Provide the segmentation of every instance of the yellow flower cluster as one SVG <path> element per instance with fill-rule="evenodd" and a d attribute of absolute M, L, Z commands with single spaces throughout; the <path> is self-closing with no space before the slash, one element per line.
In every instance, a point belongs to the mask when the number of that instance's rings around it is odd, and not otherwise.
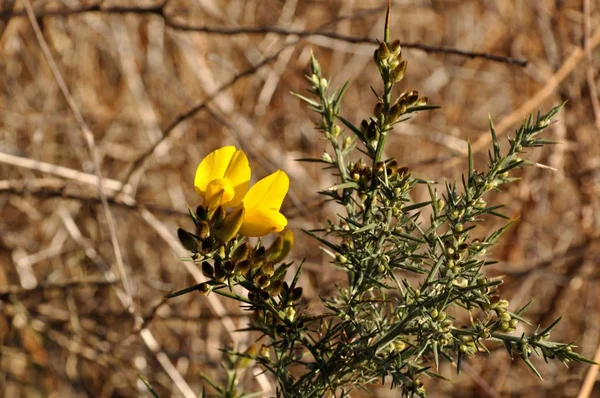
<path fill-rule="evenodd" d="M 251 171 L 248 160 L 244 152 L 232 146 L 226 146 L 212 152 L 203 159 L 197 169 L 194 182 L 195 189 L 203 199 L 205 206 L 210 212 L 220 206 L 239 209 L 243 212 L 243 220 L 239 231 L 241 235 L 252 237 L 264 236 L 272 232 L 281 232 L 287 224 L 287 219 L 279 211 L 289 188 L 289 179 L 286 173 L 280 170 L 262 179 L 250 188 Z"/>

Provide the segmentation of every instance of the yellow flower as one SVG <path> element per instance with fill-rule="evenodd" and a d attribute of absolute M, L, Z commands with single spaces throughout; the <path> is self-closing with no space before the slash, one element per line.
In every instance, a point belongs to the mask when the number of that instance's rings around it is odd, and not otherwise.
<path fill-rule="evenodd" d="M 287 219 L 279 211 L 285 196 L 289 188 L 289 178 L 285 172 L 279 170 L 274 173 L 264 178 L 251 187 L 243 199 L 243 205 L 245 210 L 244 219 L 239 234 L 252 237 L 264 236 L 272 232 L 279 232 L 283 230 L 287 224 Z"/>
<path fill-rule="evenodd" d="M 243 151 L 239 150 L 232 146 L 226 146 L 212 152 L 203 159 L 199 165 L 196 172 L 194 183 L 195 188 L 198 194 L 203 198 L 205 206 L 212 210 L 221 205 L 225 207 L 234 207 L 240 204 L 248 191 L 251 173 L 248 160 Z"/>

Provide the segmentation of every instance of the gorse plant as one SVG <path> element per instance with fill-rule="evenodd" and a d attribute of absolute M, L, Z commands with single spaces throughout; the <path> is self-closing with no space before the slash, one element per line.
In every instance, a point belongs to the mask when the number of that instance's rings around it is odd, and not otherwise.
<path fill-rule="evenodd" d="M 443 377 L 437 374 L 440 361 L 450 361 L 460 373 L 462 361 L 479 353 L 486 353 L 488 344 L 504 344 L 511 358 L 519 357 L 540 377 L 530 358 L 532 354 L 562 361 L 591 361 L 574 352 L 571 344 L 550 341 L 550 333 L 558 321 L 528 333 L 515 331 L 520 323 L 529 325 L 522 315 L 528 306 L 512 311 L 497 290 L 503 279 L 486 277 L 484 267 L 492 262 L 485 255 L 511 223 L 481 239 L 472 238 L 474 228 L 488 217 L 508 218 L 500 212 L 502 205 L 486 204 L 485 194 L 515 180 L 509 173 L 529 163 L 521 157 L 525 149 L 553 143 L 539 137 L 561 106 L 526 120 L 509 141 L 509 150 L 502 153 L 491 122 L 492 143 L 487 168 L 477 170 L 469 147 L 468 172 L 459 183 L 446 183 L 440 193 L 436 185 L 418 178 L 392 158 L 384 157 L 387 136 L 394 126 L 418 112 L 434 108 L 415 91 L 407 91 L 394 98 L 394 85 L 403 79 L 407 67 L 398 41 L 390 41 L 387 21 L 383 40 L 375 51 L 374 59 L 384 86 L 376 98 L 373 115 L 356 125 L 342 116 L 342 100 L 347 84 L 333 93 L 314 56 L 309 77 L 311 96 L 296 95 L 321 117 L 316 126 L 332 148 L 319 159 L 304 159 L 325 164 L 325 169 L 333 169 L 340 181 L 320 193 L 341 206 L 345 213 L 325 222 L 322 229 L 306 231 L 331 257 L 331 263 L 347 272 L 347 284 L 323 300 L 326 311 L 317 315 L 299 306 L 303 288 L 298 285 L 301 266 L 291 275 L 285 275 L 293 264 L 284 261 L 294 241 L 290 230 L 282 231 L 288 222 L 279 211 L 289 183 L 284 172 L 278 171 L 249 188 L 250 168 L 245 153 L 228 146 L 209 154 L 198 167 L 194 186 L 205 202 L 190 214 L 196 231 L 179 230 L 179 239 L 192 254 L 191 260 L 198 264 L 209 281 L 174 293 L 171 297 L 197 290 L 207 294 L 212 292 L 237 301 L 252 314 L 248 330 L 258 332 L 258 341 L 242 352 L 228 351 L 225 385 L 204 376 L 220 397 L 245 397 L 238 385 L 239 374 L 254 360 L 277 383 L 276 397 L 347 397 L 355 388 L 366 389 L 369 384 L 388 382 L 405 396 L 426 396 L 423 377 Z M 418 204 L 411 201 L 411 193 L 418 184 L 428 185 L 430 200 Z M 281 232 L 269 247 L 249 243 L 247 236 L 261 237 L 272 232 Z"/>

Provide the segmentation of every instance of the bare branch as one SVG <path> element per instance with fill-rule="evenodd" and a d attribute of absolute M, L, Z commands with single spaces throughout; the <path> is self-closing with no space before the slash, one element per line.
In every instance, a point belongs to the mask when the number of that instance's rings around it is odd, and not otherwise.
<path fill-rule="evenodd" d="M 175 30 L 220 35 L 238 35 L 242 34 L 251 35 L 275 34 L 285 36 L 295 36 L 302 38 L 313 36 L 321 36 L 354 44 L 378 44 L 377 39 L 364 36 L 352 36 L 340 34 L 333 32 L 325 32 L 320 29 L 301 30 L 275 26 L 247 26 L 237 27 L 202 25 L 192 25 L 176 20 L 165 12 L 165 3 L 147 7 L 139 6 L 112 6 L 104 7 L 100 3 L 74 8 L 66 8 L 35 11 L 36 18 L 51 16 L 66 16 L 90 13 L 155 15 L 164 18 L 165 24 Z M 523 67 L 527 65 L 528 61 L 521 59 L 481 52 L 468 51 L 444 46 L 438 46 L 412 42 L 401 42 L 402 47 L 416 49 L 431 53 L 443 53 L 472 58 L 481 58 L 496 62 L 506 63 Z M 19 17 L 25 14 L 21 11 L 0 13 L 0 19 L 6 20 L 15 17 Z M 379 7 L 374 10 L 381 11 L 387 7 Z"/>

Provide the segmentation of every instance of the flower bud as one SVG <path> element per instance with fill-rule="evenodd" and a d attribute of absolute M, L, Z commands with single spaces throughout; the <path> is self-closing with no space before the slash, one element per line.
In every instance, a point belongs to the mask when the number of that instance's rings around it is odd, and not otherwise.
<path fill-rule="evenodd" d="M 269 359 L 270 357 L 270 353 L 269 348 L 263 345 L 260 350 L 260 356 L 266 359 Z"/>
<path fill-rule="evenodd" d="M 511 320 L 511 315 L 505 312 L 501 314 L 500 314 L 499 318 L 501 321 L 508 322 Z"/>
<path fill-rule="evenodd" d="M 241 243 L 238 247 L 237 246 L 231 255 L 232 260 L 237 263 L 247 260 L 250 254 L 251 249 L 250 245 L 246 242 Z"/>
<path fill-rule="evenodd" d="M 291 301 L 296 301 L 300 299 L 302 295 L 303 290 L 302 287 L 296 287 L 291 291 L 290 296 Z"/>
<path fill-rule="evenodd" d="M 256 286 L 262 289 L 269 287 L 270 283 L 270 278 L 268 275 L 260 274 L 259 274 L 254 277 L 254 282 Z"/>
<path fill-rule="evenodd" d="M 186 250 L 194 252 L 198 250 L 198 245 L 194 236 L 190 233 L 186 231 L 181 228 L 179 228 L 177 232 L 178 233 L 178 237 L 181 243 Z"/>
<path fill-rule="evenodd" d="M 250 260 L 247 259 L 237 263 L 234 268 L 234 273 L 237 275 L 241 275 L 245 274 L 250 270 L 250 266 L 251 264 Z"/>
<path fill-rule="evenodd" d="M 283 282 L 282 280 L 279 280 L 272 282 L 269 288 L 269 292 L 272 297 L 274 297 L 280 295 L 283 289 Z"/>
<path fill-rule="evenodd" d="M 401 48 L 400 41 L 398 40 L 394 40 L 390 45 L 389 49 L 391 52 L 391 57 L 397 58 L 398 57 L 401 55 Z"/>
<path fill-rule="evenodd" d="M 344 264 L 348 262 L 348 260 L 344 255 L 338 254 L 337 254 L 335 258 L 336 262 L 341 263 L 339 264 Z"/>
<path fill-rule="evenodd" d="M 248 367 L 256 356 L 258 354 L 259 350 L 258 344 L 255 343 L 250 345 L 245 352 L 245 356 L 240 358 L 236 365 L 237 370 L 238 369 L 243 369 Z"/>
<path fill-rule="evenodd" d="M 207 239 L 210 235 L 210 227 L 207 221 L 201 221 L 196 227 L 197 236 L 201 239 Z"/>
<path fill-rule="evenodd" d="M 387 60 L 390 56 L 391 54 L 389 49 L 385 42 L 381 42 L 378 48 L 375 52 L 374 56 L 376 63 L 380 64 Z"/>
<path fill-rule="evenodd" d="M 208 278 L 213 278 L 214 274 L 214 270 L 211 264 L 206 261 L 203 261 L 202 264 L 202 271 L 204 276 Z"/>
<path fill-rule="evenodd" d="M 208 209 L 202 206 L 198 206 L 196 210 L 196 215 L 199 221 L 204 221 L 208 220 Z"/>
<path fill-rule="evenodd" d="M 296 312 L 294 308 L 290 306 L 285 309 L 285 317 L 291 322 L 293 322 L 295 317 Z"/>
<path fill-rule="evenodd" d="M 221 282 L 225 279 L 226 275 L 226 273 L 224 269 L 223 270 L 222 261 L 218 258 L 216 258 L 214 262 L 214 279 Z"/>
<path fill-rule="evenodd" d="M 274 272 L 274 263 L 272 262 L 267 262 L 265 263 L 264 263 L 260 270 L 261 272 L 262 273 L 269 276 L 269 277 L 273 276 Z"/>
<path fill-rule="evenodd" d="M 390 79 L 395 83 L 396 83 L 400 82 L 403 78 L 404 77 L 407 65 L 407 61 L 404 60 L 399 63 L 397 67 L 392 70 L 390 74 Z"/>
<path fill-rule="evenodd" d="M 374 116 L 378 118 L 383 114 L 384 110 L 384 104 L 380 101 L 375 104 L 373 112 Z"/>
<path fill-rule="evenodd" d="M 224 221 L 227 215 L 226 211 L 225 210 L 222 206 L 218 206 L 215 210 L 212 216 L 211 221 L 213 227 L 216 228 L 220 228 L 220 227 Z"/>
<path fill-rule="evenodd" d="M 215 232 L 215 237 L 219 242 L 224 244 L 235 238 L 242 224 L 244 218 L 244 214 L 245 210 L 242 206 L 238 206 L 228 215 L 224 219 L 221 226 Z"/>
<path fill-rule="evenodd" d="M 284 245 L 283 238 L 281 235 L 276 238 L 266 252 L 267 259 L 270 261 L 277 261 L 274 259 L 277 259 L 282 251 Z"/>

